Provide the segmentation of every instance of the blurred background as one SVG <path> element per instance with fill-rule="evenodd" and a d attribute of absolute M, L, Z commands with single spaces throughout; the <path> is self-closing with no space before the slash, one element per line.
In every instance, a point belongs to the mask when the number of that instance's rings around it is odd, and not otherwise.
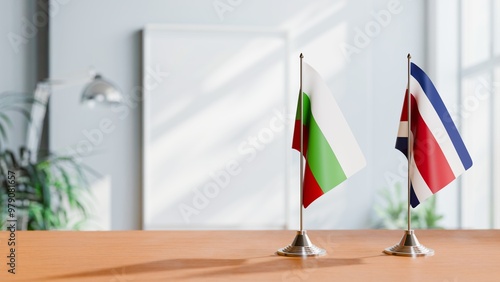
<path fill-rule="evenodd" d="M 375 0 L 361 4 L 355 1 L 250 0 L 2 0 L 0 4 L 0 50 L 2 66 L 0 70 L 0 117 L 2 172 L 17 171 L 18 217 L 23 215 L 27 229 L 129 230 L 140 229 L 297 229 L 299 206 L 299 154 L 290 148 L 299 83 L 299 54 L 323 76 L 344 114 L 367 159 L 367 167 L 313 203 L 304 213 L 305 229 L 342 229 L 405 228 L 406 158 L 394 148 L 406 83 L 407 53 L 433 80 L 461 134 L 474 162 L 473 167 L 431 199 L 412 211 L 415 226 L 421 228 L 486 229 L 500 227 L 499 137 L 500 113 L 500 2 L 493 0 Z M 89 68 L 101 74 L 121 95 L 119 103 L 107 103 L 103 95 L 82 104 Z M 30 133 L 39 136 L 40 148 L 38 152 L 30 146 Z M 6 207 L 8 185 L 3 178 L 2 201 Z M 35 96 L 34 92 L 47 94 L 47 106 Z M 43 93 L 41 82 L 48 78 L 48 87 Z"/>

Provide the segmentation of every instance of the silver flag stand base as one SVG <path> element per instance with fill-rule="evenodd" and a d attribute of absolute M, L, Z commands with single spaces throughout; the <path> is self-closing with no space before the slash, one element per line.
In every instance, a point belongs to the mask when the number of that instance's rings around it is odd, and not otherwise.
<path fill-rule="evenodd" d="M 292 243 L 286 247 L 282 248 L 277 251 L 277 254 L 283 256 L 299 257 L 318 256 L 326 255 L 326 251 L 314 245 L 310 240 L 305 230 L 302 231 L 297 231 L 297 235 Z"/>
<path fill-rule="evenodd" d="M 434 255 L 434 250 L 427 248 L 419 243 L 418 239 L 414 233 L 414 230 L 405 230 L 405 233 L 401 240 L 399 244 L 393 246 L 385 249 L 383 252 L 390 255 L 405 256 L 411 257 L 430 256 Z"/>

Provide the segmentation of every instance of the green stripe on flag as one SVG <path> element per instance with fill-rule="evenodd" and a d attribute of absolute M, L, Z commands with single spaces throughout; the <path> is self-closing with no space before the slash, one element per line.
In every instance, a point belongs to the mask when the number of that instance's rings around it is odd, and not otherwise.
<path fill-rule="evenodd" d="M 303 92 L 304 96 L 303 102 L 304 104 L 304 113 L 305 121 L 302 120 L 302 124 L 307 125 L 309 121 L 309 119 L 311 112 L 311 108 L 309 96 L 307 93 Z M 296 120 L 301 120 L 300 115 L 301 117 L 300 107 L 300 103 L 301 95 L 299 95 L 299 99 L 298 104 L 296 115 Z"/>
<path fill-rule="evenodd" d="M 324 194 L 347 179 L 347 178 L 336 156 L 315 120 L 314 115 L 311 111 L 310 100 L 308 95 L 304 93 L 304 121 L 302 121 L 309 129 L 309 137 L 307 153 L 307 161 L 310 167 L 311 171 Z M 298 118 L 300 118 L 300 111 L 298 114 Z"/>

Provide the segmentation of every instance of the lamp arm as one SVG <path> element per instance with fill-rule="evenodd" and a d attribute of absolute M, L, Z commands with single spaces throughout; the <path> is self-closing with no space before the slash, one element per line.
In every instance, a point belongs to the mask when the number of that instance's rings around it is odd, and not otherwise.
<path fill-rule="evenodd" d="M 47 79 L 38 83 L 37 83 L 34 95 L 35 100 L 40 102 L 32 105 L 30 122 L 28 126 L 26 140 L 26 147 L 31 151 L 31 160 L 36 162 L 40 145 L 40 141 L 43 131 L 43 126 L 46 115 L 48 101 L 55 87 L 66 87 L 78 84 L 87 81 L 91 82 L 85 89 L 82 97 L 82 101 L 89 101 L 100 98 L 109 103 L 121 103 L 122 97 L 119 90 L 111 83 L 103 79 L 91 68 L 88 72 L 88 76 L 84 78 L 80 77 L 62 80 L 54 79 Z"/>
<path fill-rule="evenodd" d="M 31 161 L 36 162 L 40 145 L 40 139 L 41 139 L 48 101 L 51 93 L 51 84 L 44 82 L 38 82 L 34 94 L 35 101 L 39 103 L 34 103 L 31 108 L 31 114 L 30 119 L 27 130 L 27 135 L 26 146 L 31 153 Z"/>
<path fill-rule="evenodd" d="M 41 83 L 45 83 L 55 88 L 56 87 L 60 88 L 61 87 L 68 87 L 92 81 L 97 74 L 97 73 L 93 68 L 89 68 L 86 75 L 80 75 L 65 79 L 53 78 L 48 78 L 42 81 Z"/>
<path fill-rule="evenodd" d="M 61 79 L 49 78 L 37 83 L 34 93 L 34 97 L 37 102 L 32 105 L 30 116 L 30 121 L 27 129 L 26 146 L 31 153 L 31 161 L 35 162 L 37 159 L 40 146 L 40 142 L 43 131 L 43 126 L 45 118 L 49 99 L 53 88 L 68 87 L 91 81 L 96 76 L 96 72 L 92 67 L 88 71 L 86 76 L 80 76 L 67 79 Z"/>

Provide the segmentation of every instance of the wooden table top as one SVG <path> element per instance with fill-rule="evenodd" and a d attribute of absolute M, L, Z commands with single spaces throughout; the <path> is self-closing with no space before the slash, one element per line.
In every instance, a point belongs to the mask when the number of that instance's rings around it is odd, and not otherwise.
<path fill-rule="evenodd" d="M 10 248 L 7 244 L 10 232 L 0 232 L 0 281 L 106 281 L 111 282 L 134 281 L 286 281 L 435 281 L 444 282 L 479 281 L 500 281 L 500 230 L 417 230 L 416 234 L 421 243 L 435 250 L 435 255 L 431 257 L 412 258 L 384 255 L 381 250 L 398 243 L 404 231 L 394 230 L 340 230 L 336 231 L 308 231 L 309 236 L 315 244 L 327 250 L 327 255 L 315 258 L 295 258 L 276 256 L 276 250 L 291 243 L 296 231 L 121 231 L 99 232 L 43 231 L 18 231 L 15 238 L 16 274 L 7 273 Z"/>

